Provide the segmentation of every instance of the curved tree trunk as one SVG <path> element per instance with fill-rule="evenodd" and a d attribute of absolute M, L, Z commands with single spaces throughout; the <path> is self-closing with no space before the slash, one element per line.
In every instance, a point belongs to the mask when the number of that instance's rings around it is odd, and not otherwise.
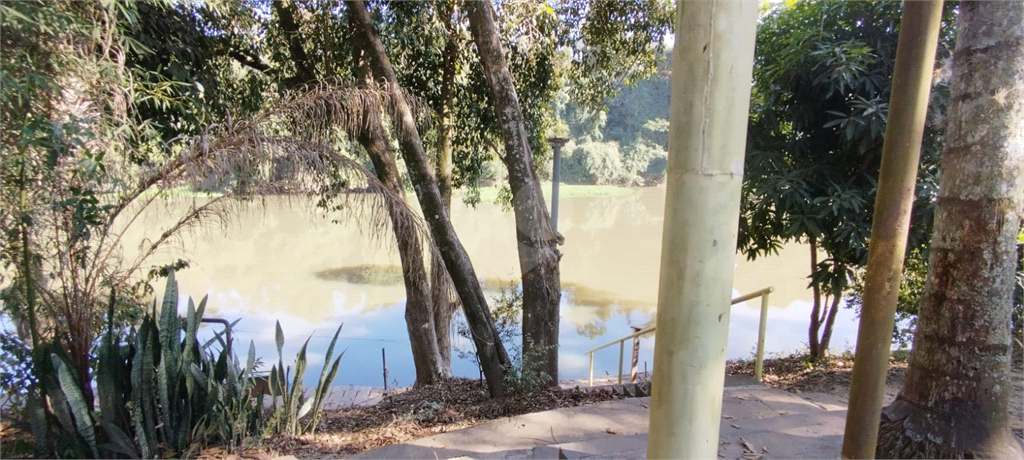
<path fill-rule="evenodd" d="M 953 68 L 940 187 L 930 252 L 929 270 L 906 380 L 898 399 L 883 411 L 877 448 L 879 458 L 1023 458 L 1024 452 L 1009 430 L 1008 404 L 1013 388 L 1010 377 L 1010 322 L 1016 258 L 1016 240 L 1024 204 L 1024 47 L 1024 2 L 963 2 L 960 11 L 957 48 L 953 56 Z"/>
<path fill-rule="evenodd" d="M 412 111 L 399 87 L 393 68 L 380 40 L 372 26 L 370 15 L 363 1 L 346 0 L 355 36 L 363 42 L 366 60 L 375 76 L 385 81 L 384 90 L 388 92 L 396 113 L 392 117 L 394 131 L 397 136 L 427 224 L 452 278 L 453 283 L 463 305 L 477 351 L 479 361 L 485 375 L 491 397 L 500 397 L 504 395 L 504 368 L 511 362 L 500 340 L 480 284 L 468 255 L 458 238 L 445 211 L 437 183 L 423 147 Z"/>
<path fill-rule="evenodd" d="M 558 384 L 558 352 L 559 306 L 561 296 L 559 262 L 561 255 L 557 248 L 562 238 L 554 230 L 534 168 L 532 154 L 525 128 L 525 124 L 513 81 L 499 41 L 490 0 L 466 2 L 471 30 L 493 98 L 497 117 L 502 128 L 505 145 L 504 162 L 508 170 L 516 221 L 519 258 L 523 287 L 523 357 L 530 357 L 535 361 L 523 363 L 547 374 L 550 383 Z"/>

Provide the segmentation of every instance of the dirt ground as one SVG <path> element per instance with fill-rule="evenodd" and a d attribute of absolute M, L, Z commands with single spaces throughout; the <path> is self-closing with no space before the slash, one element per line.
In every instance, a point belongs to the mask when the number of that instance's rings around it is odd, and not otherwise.
<path fill-rule="evenodd" d="M 810 365 L 804 356 L 791 356 L 764 360 L 764 384 L 796 393 L 805 392 L 820 392 L 848 398 L 853 364 L 852 356 L 846 355 L 834 357 L 822 365 Z M 1012 375 L 1014 389 L 1010 404 L 1011 428 L 1018 439 L 1024 442 L 1024 356 L 1019 348 L 1015 350 L 1011 375 Z M 891 360 L 886 383 L 886 404 L 894 400 L 902 388 L 907 370 L 906 355 L 896 355 L 903 360 Z M 727 373 L 753 375 L 753 361 L 736 361 L 727 363 Z"/>
<path fill-rule="evenodd" d="M 296 438 L 272 437 L 231 452 L 219 446 L 200 450 L 197 457 L 203 459 L 266 459 L 279 455 L 293 455 L 299 458 L 320 458 L 344 456 L 387 445 L 472 426 L 492 419 L 565 407 L 569 407 L 620 398 L 609 391 L 587 392 L 576 389 L 551 389 L 511 396 L 498 400 L 489 400 L 484 384 L 479 380 L 455 379 L 441 385 L 395 391 L 375 406 L 327 411 L 316 434 Z M 853 361 L 847 356 L 834 357 L 823 365 L 810 365 L 804 356 L 794 356 L 766 359 L 764 367 L 764 384 L 794 392 L 821 392 L 848 397 Z M 6 413 L 0 425 L 0 458 L 13 458 L 31 455 L 31 440 L 22 424 L 13 423 Z M 1010 407 L 1013 432 L 1024 441 L 1024 369 L 1019 355 L 1014 358 L 1014 395 Z M 894 361 L 890 366 L 887 382 L 887 402 L 895 398 L 901 388 L 907 369 L 906 361 Z M 735 361 L 727 364 L 727 373 L 753 375 L 753 361 Z"/>

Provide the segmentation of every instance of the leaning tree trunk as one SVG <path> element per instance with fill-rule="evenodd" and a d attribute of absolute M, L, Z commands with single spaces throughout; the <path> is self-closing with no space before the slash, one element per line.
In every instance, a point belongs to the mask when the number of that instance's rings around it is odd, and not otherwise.
<path fill-rule="evenodd" d="M 549 383 L 558 384 L 558 351 L 559 307 L 561 294 L 559 266 L 560 254 L 557 248 L 562 239 L 551 226 L 551 221 L 533 165 L 532 155 L 521 109 L 512 78 L 500 44 L 490 0 L 466 2 L 471 30 L 493 98 L 496 115 L 502 128 L 505 145 L 504 162 L 508 170 L 516 221 L 519 258 L 523 287 L 523 346 L 524 364 L 548 375 Z M 526 357 L 530 357 L 533 362 L 527 362 Z"/>
<path fill-rule="evenodd" d="M 882 414 L 877 450 L 879 458 L 1023 458 L 1024 450 L 1010 431 L 1008 405 L 1013 389 L 1010 376 L 1011 347 L 1010 326 L 1017 240 L 1024 204 L 1024 63 L 1024 2 L 963 2 L 960 11 L 957 48 L 953 55 L 953 70 L 935 226 L 930 248 L 929 272 L 921 304 L 908 373 L 899 397 Z"/>
<path fill-rule="evenodd" d="M 479 361 L 486 378 L 491 398 L 504 396 L 504 368 L 511 363 L 499 336 L 480 284 L 467 253 L 458 238 L 445 211 L 445 207 L 416 126 L 414 116 L 398 84 L 393 68 L 380 40 L 372 26 L 371 19 L 364 2 L 355 0 L 346 0 L 356 37 L 363 42 L 367 62 L 375 76 L 384 80 L 383 89 L 391 100 L 395 113 L 392 117 L 394 132 L 397 137 L 429 229 L 449 271 L 455 288 L 460 297 L 475 344 Z"/>
<path fill-rule="evenodd" d="M 405 318 L 416 372 L 415 386 L 434 384 L 444 373 L 435 330 L 432 302 L 422 249 L 415 228 L 402 220 L 402 215 L 390 205 L 388 210 L 397 241 L 406 292 Z M 377 176 L 384 185 L 398 196 L 404 196 L 396 161 L 387 140 L 387 136 L 378 111 L 363 113 L 364 123 L 354 136 L 367 152 L 373 164 Z M 357 67 L 355 74 L 367 77 L 368 71 Z M 359 67 L 359 58 L 360 50 L 357 46 L 355 64 Z"/>

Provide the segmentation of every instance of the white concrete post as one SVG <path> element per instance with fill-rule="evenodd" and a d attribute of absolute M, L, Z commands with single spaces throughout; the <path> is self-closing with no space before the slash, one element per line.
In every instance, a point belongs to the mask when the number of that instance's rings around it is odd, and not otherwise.
<path fill-rule="evenodd" d="M 742 177 L 758 8 L 757 1 L 712 0 L 708 1 L 678 1 L 676 29 L 678 33 L 674 53 L 667 190 L 657 319 L 658 329 L 654 360 L 648 458 L 717 458 L 727 340 Z"/>

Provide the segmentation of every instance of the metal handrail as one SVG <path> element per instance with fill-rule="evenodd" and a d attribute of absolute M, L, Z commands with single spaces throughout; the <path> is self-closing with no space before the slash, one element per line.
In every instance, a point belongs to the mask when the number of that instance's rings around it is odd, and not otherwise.
<path fill-rule="evenodd" d="M 759 383 L 762 379 L 764 346 L 766 331 L 768 300 L 770 293 L 774 291 L 774 287 L 771 286 L 749 293 L 731 300 L 731 306 L 760 296 L 762 301 L 759 324 L 759 333 L 755 365 L 755 377 Z M 585 352 L 590 356 L 589 384 L 593 387 L 594 353 L 617 343 L 620 345 L 620 353 L 618 379 L 618 384 L 622 384 L 624 357 L 624 342 L 655 331 L 657 326 L 653 325 Z"/>

